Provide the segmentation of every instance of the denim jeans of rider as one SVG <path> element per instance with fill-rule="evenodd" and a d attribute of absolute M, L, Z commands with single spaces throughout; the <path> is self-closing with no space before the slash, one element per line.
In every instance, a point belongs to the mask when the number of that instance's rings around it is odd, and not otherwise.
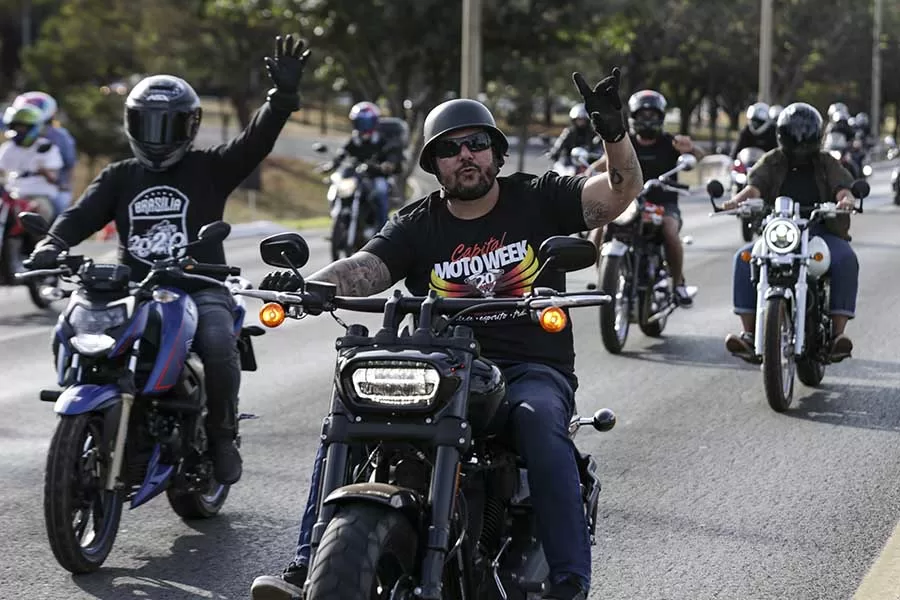
<path fill-rule="evenodd" d="M 373 181 L 374 187 L 374 197 L 376 201 L 378 210 L 376 226 L 379 230 L 387 222 L 389 207 L 389 186 L 386 177 L 375 177 Z"/>
<path fill-rule="evenodd" d="M 198 308 L 198 322 L 192 349 L 198 354 L 204 365 L 208 407 L 207 430 L 210 438 L 217 437 L 229 439 L 234 435 L 236 426 L 238 394 L 241 376 L 240 361 L 236 336 L 234 332 L 234 316 L 235 302 L 230 292 L 221 288 L 210 288 L 195 293 L 191 295 Z"/>
<path fill-rule="evenodd" d="M 508 384 L 507 399 L 491 426 L 497 431 L 507 433 L 528 467 L 528 482 L 540 537 L 553 581 L 558 581 L 569 575 L 575 575 L 585 587 L 589 586 L 591 573 L 589 531 L 583 508 L 575 447 L 568 435 L 568 425 L 574 411 L 574 391 L 568 380 L 557 370 L 540 364 L 518 363 L 502 368 Z M 304 564 L 309 562 L 311 532 L 315 521 L 325 449 L 320 445 L 316 453 L 306 507 L 301 522 L 295 561 Z"/>
<path fill-rule="evenodd" d="M 815 235 L 820 237 L 824 240 L 830 251 L 830 311 L 832 315 L 843 315 L 853 318 L 855 314 L 859 269 L 858 259 L 849 242 L 827 231 L 821 224 L 815 223 L 810 229 L 810 238 Z M 733 295 L 734 313 L 739 314 L 751 314 L 756 312 L 756 287 L 752 280 L 750 263 L 744 261 L 739 257 L 743 251 L 751 251 L 754 243 L 752 242 L 739 249 L 734 258 L 733 285 Z"/>

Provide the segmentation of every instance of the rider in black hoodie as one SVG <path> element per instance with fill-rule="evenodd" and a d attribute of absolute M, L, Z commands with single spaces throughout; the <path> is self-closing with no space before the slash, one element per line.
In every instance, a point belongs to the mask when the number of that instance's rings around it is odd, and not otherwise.
<path fill-rule="evenodd" d="M 108 165 L 90 184 L 77 202 L 62 214 L 26 264 L 30 268 L 44 268 L 54 265 L 61 249 L 53 240 L 53 235 L 73 247 L 114 220 L 119 234 L 119 261 L 131 268 L 132 281 L 143 280 L 155 260 L 169 257 L 170 247 L 178 248 L 195 240 L 202 225 L 222 219 L 227 196 L 268 156 L 290 114 L 299 108 L 298 86 L 309 54 L 304 41 L 277 37 L 275 57 L 265 57 L 266 68 L 274 86 L 246 129 L 228 143 L 203 150 L 190 148 L 200 126 L 202 111 L 198 95 L 186 81 L 170 75 L 153 75 L 138 82 L 125 101 L 124 126 L 134 157 Z M 207 424 L 216 481 L 225 484 L 237 483 L 242 474 L 242 460 L 234 443 L 240 366 L 233 326 L 234 299 L 224 288 L 180 279 L 178 287 L 191 294 L 198 308 L 198 322 L 193 347 L 212 376 L 207 379 L 209 405 Z M 226 265 L 222 243 L 201 245 L 188 249 L 186 254 L 200 262 Z"/>

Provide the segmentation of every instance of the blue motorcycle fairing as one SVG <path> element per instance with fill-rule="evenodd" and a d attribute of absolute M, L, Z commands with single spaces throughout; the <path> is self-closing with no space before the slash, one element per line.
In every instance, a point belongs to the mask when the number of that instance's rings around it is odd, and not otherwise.
<path fill-rule="evenodd" d="M 151 303 L 145 302 L 137 306 L 133 315 L 126 328 L 121 334 L 116 342 L 115 346 L 110 350 L 107 356 L 113 359 L 131 349 L 135 341 L 141 337 L 146 329 L 149 317 Z"/>
<path fill-rule="evenodd" d="M 171 288 L 162 288 L 178 295 L 176 300 L 164 303 L 154 301 L 149 303 L 159 316 L 161 325 L 160 330 L 159 351 L 155 359 L 154 366 L 142 391 L 143 394 L 154 395 L 167 392 L 176 385 L 180 376 L 197 328 L 198 318 L 197 306 L 191 297 L 182 291 Z"/>
<path fill-rule="evenodd" d="M 54 404 L 54 411 L 61 415 L 77 415 L 102 410 L 116 403 L 121 401 L 121 392 L 117 384 L 105 384 L 101 385 L 91 384 L 82 384 L 69 387 L 62 392 Z"/>
<path fill-rule="evenodd" d="M 234 311 L 234 328 L 233 330 L 236 337 L 240 335 L 246 315 L 246 311 L 244 307 L 236 304 Z"/>
<path fill-rule="evenodd" d="M 168 482 L 175 470 L 174 465 L 167 465 L 160 463 L 161 451 L 160 444 L 155 444 L 147 468 L 145 479 L 131 501 L 129 509 L 131 510 L 145 503 L 166 489 Z"/>
<path fill-rule="evenodd" d="M 59 345 L 57 353 L 56 372 L 57 370 L 57 385 L 62 386 L 64 385 L 66 366 L 70 358 L 71 351 L 66 338 L 62 330 L 62 323 L 63 317 L 60 315 L 60 323 L 58 323 L 54 331 L 54 337 L 59 341 Z"/>

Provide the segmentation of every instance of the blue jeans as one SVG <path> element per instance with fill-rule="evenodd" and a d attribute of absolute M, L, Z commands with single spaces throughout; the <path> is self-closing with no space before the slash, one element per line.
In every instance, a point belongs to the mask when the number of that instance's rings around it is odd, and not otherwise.
<path fill-rule="evenodd" d="M 377 211 L 377 216 L 376 228 L 380 230 L 386 222 L 388 217 L 389 203 L 389 187 L 386 177 L 374 177 L 373 182 L 374 187 L 373 196 L 376 201 Z"/>
<path fill-rule="evenodd" d="M 829 271 L 831 280 L 830 295 L 830 307 L 832 315 L 842 315 L 853 318 L 855 314 L 859 268 L 857 256 L 847 241 L 827 231 L 819 224 L 814 224 L 809 231 L 810 238 L 815 235 L 821 237 L 829 248 L 831 261 Z M 750 263 L 744 261 L 739 257 L 742 252 L 751 250 L 754 243 L 752 242 L 739 249 L 734 258 L 733 287 L 734 313 L 739 314 L 756 314 L 756 286 L 751 280 L 751 270 Z"/>
<path fill-rule="evenodd" d="M 553 582 L 574 574 L 587 589 L 591 572 L 589 534 L 580 491 L 580 479 L 574 444 L 568 436 L 568 425 L 574 411 L 574 391 L 571 384 L 558 370 L 535 363 L 515 363 L 502 369 L 508 384 L 507 399 L 499 410 L 491 427 L 511 434 L 517 452 L 528 466 L 528 481 L 538 529 Z M 316 453 L 307 505 L 302 518 L 295 560 L 303 565 L 309 562 L 311 530 L 315 523 L 322 466 L 326 450 L 320 445 Z"/>
<path fill-rule="evenodd" d="M 202 360 L 206 376 L 207 400 L 208 404 L 207 429 L 209 436 L 227 439 L 233 438 L 236 428 L 238 394 L 241 377 L 240 361 L 237 343 L 237 337 L 234 332 L 234 316 L 235 302 L 231 293 L 225 289 L 209 288 L 190 294 L 197 306 L 198 314 L 197 330 L 191 347 Z"/>

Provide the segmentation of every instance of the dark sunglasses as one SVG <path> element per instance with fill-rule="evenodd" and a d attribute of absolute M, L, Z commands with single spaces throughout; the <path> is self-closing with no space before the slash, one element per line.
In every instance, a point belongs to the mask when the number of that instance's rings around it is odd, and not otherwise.
<path fill-rule="evenodd" d="M 480 131 L 460 138 L 448 138 L 435 141 L 433 145 L 433 152 L 435 157 L 440 158 L 449 158 L 459 155 L 464 144 L 471 152 L 479 152 L 489 149 L 492 145 L 492 140 L 490 134 L 484 131 Z"/>

